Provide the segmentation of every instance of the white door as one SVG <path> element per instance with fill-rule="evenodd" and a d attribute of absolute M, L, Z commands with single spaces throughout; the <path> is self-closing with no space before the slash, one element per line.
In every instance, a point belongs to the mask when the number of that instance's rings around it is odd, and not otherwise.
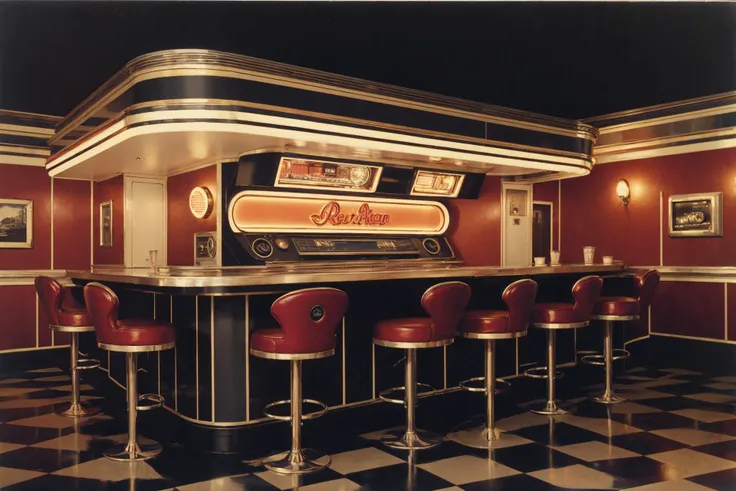
<path fill-rule="evenodd" d="M 503 218 L 502 223 L 502 266 L 509 267 L 527 267 L 531 265 L 532 247 L 532 192 L 531 185 L 504 183 L 502 187 L 503 204 L 502 209 Z"/>
<path fill-rule="evenodd" d="M 126 224 L 125 234 L 126 242 L 126 267 L 150 267 L 149 251 L 156 250 L 157 254 L 156 262 L 158 266 L 166 265 L 166 191 L 165 182 L 154 179 L 138 178 L 126 176 L 125 188 L 126 200 L 125 220 Z"/>

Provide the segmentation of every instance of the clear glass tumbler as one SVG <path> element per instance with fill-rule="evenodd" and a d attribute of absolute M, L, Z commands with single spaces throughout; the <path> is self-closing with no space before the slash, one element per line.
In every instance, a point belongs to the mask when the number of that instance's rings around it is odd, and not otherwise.
<path fill-rule="evenodd" d="M 587 265 L 591 265 L 594 263 L 595 251 L 595 247 L 593 246 L 585 246 L 583 247 L 584 259 L 584 264 Z"/>

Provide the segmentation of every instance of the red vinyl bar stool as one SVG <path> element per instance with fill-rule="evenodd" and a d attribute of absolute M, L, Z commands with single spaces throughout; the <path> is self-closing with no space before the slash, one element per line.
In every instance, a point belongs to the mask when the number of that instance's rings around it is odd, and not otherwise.
<path fill-rule="evenodd" d="M 126 383 L 128 419 L 128 439 L 126 444 L 116 445 L 104 452 L 105 457 L 118 461 L 138 461 L 150 459 L 161 453 L 163 447 L 157 442 L 146 444 L 139 443 L 137 437 L 137 412 L 162 407 L 164 400 L 161 396 L 154 394 L 146 394 L 138 395 L 137 382 L 137 353 L 161 351 L 175 348 L 175 335 L 174 326 L 165 322 L 147 319 L 134 319 L 118 320 L 119 300 L 116 294 L 106 286 L 98 283 L 89 283 L 84 288 L 84 297 L 95 328 L 99 348 L 110 351 L 126 353 Z M 152 404 L 139 405 L 140 401 L 147 401 Z"/>
<path fill-rule="evenodd" d="M 478 377 L 461 382 L 460 386 L 465 390 L 473 392 L 484 392 L 486 396 L 486 421 L 483 425 L 460 432 L 453 439 L 459 443 L 476 448 L 491 448 L 494 442 L 500 438 L 500 432 L 495 428 L 494 407 L 494 398 L 496 387 L 494 349 L 496 340 L 518 338 L 526 335 L 533 313 L 538 283 L 528 278 L 509 284 L 501 295 L 508 310 L 478 310 L 466 312 L 462 319 L 460 335 L 466 338 L 485 340 L 485 377 Z M 484 379 L 485 388 L 472 387 L 468 383 Z"/>
<path fill-rule="evenodd" d="M 415 409 L 417 397 L 416 366 L 416 349 L 440 347 L 452 344 L 463 312 L 471 296 L 471 289 L 466 283 L 451 281 L 437 284 L 426 290 L 421 299 L 421 305 L 430 317 L 389 319 L 378 322 L 374 327 L 373 341 L 375 345 L 406 350 L 405 373 L 405 386 L 392 388 L 381 392 L 378 397 L 387 402 L 404 404 L 406 408 L 406 430 L 386 433 L 382 438 L 382 442 L 389 447 L 408 450 L 424 449 L 433 447 L 440 443 L 441 437 L 432 433 L 417 429 L 415 425 Z M 398 390 L 405 391 L 405 399 L 393 399 L 387 395 Z M 428 396 L 435 391 L 430 387 L 430 391 L 421 395 Z"/>
<path fill-rule="evenodd" d="M 324 358 L 335 355 L 335 332 L 348 307 L 348 295 L 336 288 L 310 288 L 290 292 L 280 297 L 272 304 L 271 313 L 281 327 L 254 330 L 250 339 L 250 354 L 261 358 L 290 361 L 290 399 L 269 404 L 264 409 L 264 413 L 271 418 L 291 422 L 292 436 L 291 449 L 269 457 L 263 462 L 266 468 L 275 472 L 285 474 L 303 474 L 318 471 L 328 466 L 331 461 L 329 455 L 314 449 L 302 448 L 301 435 L 302 420 L 313 419 L 323 415 L 328 407 L 322 402 L 302 398 L 302 361 Z M 280 416 L 269 412 L 272 407 L 290 403 L 290 416 Z M 319 405 L 322 409 L 313 413 L 303 414 L 302 407 L 303 402 Z"/>
<path fill-rule="evenodd" d="M 81 402 L 80 397 L 79 371 L 97 368 L 101 363 L 97 360 L 79 357 L 79 333 L 94 332 L 92 320 L 85 306 L 74 299 L 70 289 L 67 289 L 54 279 L 44 276 L 35 277 L 34 284 L 40 301 L 50 322 L 49 327 L 52 331 L 70 333 L 70 355 L 71 393 L 72 399 L 68 406 L 66 404 L 56 413 L 61 416 L 76 418 L 92 416 L 100 412 L 100 408 Z"/>
<path fill-rule="evenodd" d="M 618 396 L 613 389 L 613 362 L 631 356 L 627 350 L 613 350 L 613 329 L 615 321 L 630 321 L 639 319 L 641 314 L 647 311 L 657 289 L 660 279 L 659 271 L 654 270 L 637 270 L 634 275 L 634 286 L 637 298 L 604 296 L 599 299 L 595 306 L 591 319 L 604 321 L 604 350 L 603 355 L 595 354 L 582 357 L 581 361 L 587 364 L 605 366 L 605 389 L 602 395 L 593 398 L 596 402 L 613 405 L 627 400 Z"/>
<path fill-rule="evenodd" d="M 530 404 L 529 409 L 534 413 L 546 415 L 559 415 L 566 414 L 574 410 L 575 404 L 558 402 L 555 396 L 555 378 L 562 378 L 562 373 L 557 373 L 555 363 L 556 341 L 556 331 L 562 329 L 571 329 L 587 327 L 594 307 L 600 295 L 603 281 L 599 276 L 587 276 L 577 280 L 572 289 L 574 303 L 537 303 L 534 309 L 532 326 L 547 330 L 547 366 L 534 368 L 527 370 L 524 375 L 534 378 L 547 378 L 547 400 Z M 540 370 L 547 374 L 539 374 Z"/>

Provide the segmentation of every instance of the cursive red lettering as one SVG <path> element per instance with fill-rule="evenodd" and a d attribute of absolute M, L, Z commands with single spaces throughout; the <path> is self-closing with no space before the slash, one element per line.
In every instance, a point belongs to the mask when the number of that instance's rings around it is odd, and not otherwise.
<path fill-rule="evenodd" d="M 367 203 L 362 203 L 357 212 L 358 213 L 342 213 L 339 202 L 331 201 L 322 208 L 319 214 L 314 214 L 309 216 L 314 224 L 320 226 L 326 225 L 328 222 L 334 225 L 345 225 L 349 224 L 362 225 L 383 225 L 389 223 L 390 219 L 390 215 L 386 213 L 374 213 Z"/>

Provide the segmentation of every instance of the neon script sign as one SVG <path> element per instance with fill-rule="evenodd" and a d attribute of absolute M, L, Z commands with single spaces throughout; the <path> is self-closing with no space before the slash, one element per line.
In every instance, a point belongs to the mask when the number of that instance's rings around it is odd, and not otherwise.
<path fill-rule="evenodd" d="M 447 230 L 450 220 L 448 209 L 440 202 L 412 199 L 367 198 L 358 196 L 341 196 L 286 192 L 247 190 L 237 194 L 229 201 L 228 218 L 231 230 L 236 233 L 335 234 L 347 235 L 352 234 L 441 235 Z"/>
<path fill-rule="evenodd" d="M 360 225 L 384 225 L 390 223 L 390 215 L 387 213 L 375 213 L 366 202 L 359 206 L 357 213 L 342 213 L 340 205 L 337 201 L 331 201 L 324 206 L 319 214 L 311 215 L 311 220 L 315 225 L 322 226 L 328 223 L 335 225 L 351 224 Z"/>

